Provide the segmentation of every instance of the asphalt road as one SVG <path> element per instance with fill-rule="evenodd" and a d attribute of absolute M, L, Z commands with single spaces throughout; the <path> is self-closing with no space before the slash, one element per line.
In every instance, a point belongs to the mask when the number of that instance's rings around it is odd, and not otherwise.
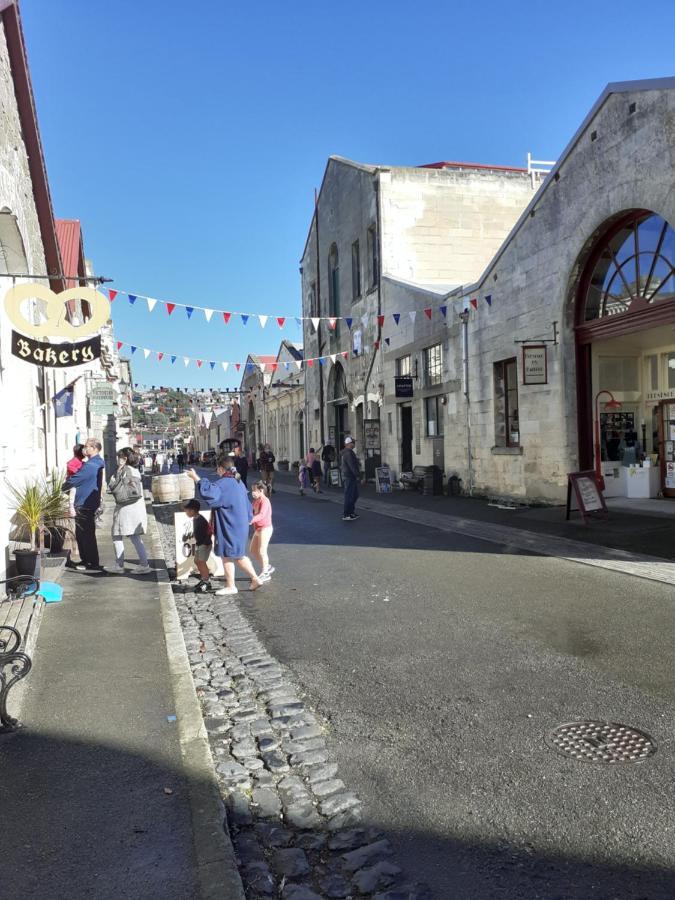
<path fill-rule="evenodd" d="M 675 598 L 671 587 L 545 557 L 517 554 L 505 548 L 366 513 L 355 523 L 342 523 L 337 505 L 277 492 L 273 498 L 275 532 L 272 547 L 275 580 L 257 593 L 240 593 L 239 600 L 274 655 L 293 669 L 307 693 L 307 699 L 330 723 L 330 750 L 340 765 L 343 780 L 364 799 L 367 818 L 387 833 L 410 877 L 426 881 L 438 898 L 671 898 L 675 896 L 675 785 L 674 778 L 675 673 L 672 663 L 672 636 L 675 631 Z M 544 735 L 560 723 L 586 719 L 620 722 L 646 730 L 658 743 L 657 755 L 639 765 L 590 764 L 566 759 L 546 747 Z"/>

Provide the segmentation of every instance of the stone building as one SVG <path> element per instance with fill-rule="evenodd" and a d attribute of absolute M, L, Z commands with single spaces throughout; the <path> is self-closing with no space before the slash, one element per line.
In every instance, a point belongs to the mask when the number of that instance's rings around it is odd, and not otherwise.
<path fill-rule="evenodd" d="M 303 359 L 302 346 L 289 341 L 283 340 L 279 348 L 272 377 L 267 392 L 267 400 L 265 408 L 267 423 L 267 440 L 270 444 L 278 462 L 291 464 L 305 455 L 304 409 L 305 405 Z"/>
<path fill-rule="evenodd" d="M 675 182 L 675 79 L 609 84 L 590 111 L 510 233 L 476 280 L 449 293 L 443 302 L 450 308 L 443 337 L 448 346 L 448 371 L 453 377 L 445 391 L 445 468 L 455 470 L 471 492 L 550 502 L 564 502 L 568 473 L 599 465 L 604 472 L 607 495 L 633 499 L 675 495 Z M 466 326 L 461 323 L 458 311 L 466 308 Z M 388 355 L 396 358 L 402 350 L 392 347 Z M 599 441 L 594 440 L 594 424 L 599 425 Z M 646 466 L 632 465 L 646 455 Z"/>
<path fill-rule="evenodd" d="M 433 297 L 441 298 L 452 288 L 476 277 L 501 244 L 534 192 L 527 170 L 453 163 L 440 163 L 414 168 L 367 166 L 337 157 L 329 159 L 301 261 L 305 357 L 322 359 L 306 368 L 307 442 L 319 446 L 326 440 L 338 447 L 348 432 L 355 436 L 369 477 L 383 458 L 400 470 L 399 452 L 393 455 L 401 416 L 391 400 L 393 383 L 388 382 L 385 362 L 393 339 L 383 327 L 400 311 L 397 340 L 401 355 L 436 340 L 421 313 Z M 433 461 L 434 442 L 420 436 L 422 396 L 416 393 L 410 427 L 419 429 L 410 449 L 412 463 Z M 435 391 L 450 390 L 453 376 L 443 362 L 440 382 L 433 385 Z M 420 311 L 414 324 L 407 315 L 410 310 Z M 446 329 L 442 329 L 441 343 L 448 340 Z M 387 416 L 382 417 L 382 406 L 388 402 Z"/>
<path fill-rule="evenodd" d="M 276 356 L 268 355 L 249 354 L 244 365 L 240 387 L 240 398 L 242 417 L 239 430 L 245 434 L 245 450 L 251 459 L 257 458 L 257 449 L 259 444 L 267 442 L 266 404 L 268 396 L 268 388 L 271 383 L 273 374 L 273 367 L 276 363 Z"/>

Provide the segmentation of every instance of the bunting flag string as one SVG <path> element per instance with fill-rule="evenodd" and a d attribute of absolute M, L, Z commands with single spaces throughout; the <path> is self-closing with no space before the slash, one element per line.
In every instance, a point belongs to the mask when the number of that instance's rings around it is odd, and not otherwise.
<path fill-rule="evenodd" d="M 121 294 L 126 294 L 130 306 L 137 309 L 141 306 L 136 301 L 145 300 L 148 311 L 152 312 L 159 302 L 170 317 L 176 308 L 184 309 L 189 320 L 196 309 L 202 311 L 206 321 L 211 322 L 214 312 L 219 312 L 222 316 L 225 325 L 230 325 L 233 316 L 241 321 L 242 325 L 246 326 L 252 316 L 257 319 L 260 327 L 264 329 L 271 316 L 267 314 L 218 310 L 192 305 L 181 304 L 175 301 L 161 300 L 121 290 L 108 289 L 108 295 L 111 303 Z M 322 323 L 326 323 L 330 330 L 336 330 L 338 322 L 344 322 L 351 332 L 354 321 L 353 316 L 293 316 L 293 321 L 300 328 L 304 322 L 310 322 L 315 333 Z M 450 301 L 461 303 L 462 308 L 466 308 L 467 301 L 474 310 L 478 310 L 479 300 L 477 296 L 469 297 L 465 295 L 444 299 L 442 304 L 437 307 L 428 307 L 421 309 L 428 320 L 432 320 L 435 313 L 439 314 L 446 320 Z M 280 329 L 284 328 L 290 317 L 276 315 L 272 316 Z M 379 313 L 373 317 L 380 329 L 384 326 L 388 316 Z M 366 328 L 371 318 L 368 312 L 360 317 L 361 325 Z M 390 315 L 397 327 L 403 312 L 395 312 Z M 488 308 L 492 308 L 493 300 L 491 293 L 483 297 Z M 408 310 L 410 320 L 414 325 L 418 310 Z"/>

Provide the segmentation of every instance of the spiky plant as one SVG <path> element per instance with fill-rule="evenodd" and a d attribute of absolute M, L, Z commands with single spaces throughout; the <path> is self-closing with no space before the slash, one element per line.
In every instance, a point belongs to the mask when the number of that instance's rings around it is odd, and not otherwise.
<path fill-rule="evenodd" d="M 9 483 L 8 486 L 14 502 L 13 505 L 17 516 L 29 532 L 31 549 L 35 551 L 38 547 L 38 532 L 44 521 L 45 497 L 44 479 L 28 480 L 22 488 Z"/>

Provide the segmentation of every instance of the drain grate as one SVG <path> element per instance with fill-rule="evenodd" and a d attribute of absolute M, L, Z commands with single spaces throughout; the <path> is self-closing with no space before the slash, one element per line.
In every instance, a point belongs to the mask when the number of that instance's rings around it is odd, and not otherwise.
<path fill-rule="evenodd" d="M 645 732 L 622 724 L 591 721 L 581 721 L 563 724 L 553 729 L 546 735 L 545 740 L 548 746 L 563 756 L 586 762 L 615 764 L 616 763 L 633 763 L 642 762 L 656 752 L 656 742 Z"/>

